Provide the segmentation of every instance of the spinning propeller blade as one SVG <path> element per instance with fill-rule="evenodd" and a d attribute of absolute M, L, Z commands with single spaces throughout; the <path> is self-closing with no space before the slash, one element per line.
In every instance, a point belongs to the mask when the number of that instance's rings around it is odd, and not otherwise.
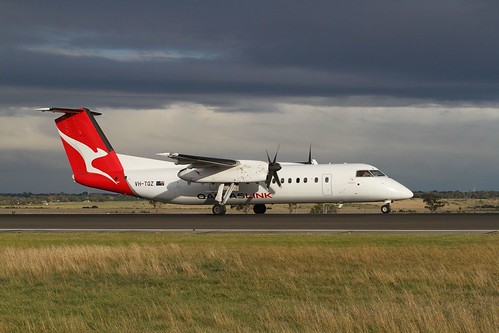
<path fill-rule="evenodd" d="M 281 166 L 277 161 L 277 156 L 279 149 L 279 145 L 274 156 L 273 160 L 271 160 L 268 151 L 266 151 L 267 155 L 268 163 L 268 173 L 266 178 L 266 182 L 267 190 L 270 186 L 270 182 L 271 184 L 272 179 L 275 179 L 280 188 L 281 184 L 277 171 L 281 170 Z"/>

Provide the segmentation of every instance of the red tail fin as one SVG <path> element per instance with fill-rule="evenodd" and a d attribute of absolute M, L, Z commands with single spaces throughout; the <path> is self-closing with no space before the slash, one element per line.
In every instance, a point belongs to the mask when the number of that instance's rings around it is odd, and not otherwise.
<path fill-rule="evenodd" d="M 96 121 L 93 115 L 101 115 L 85 108 L 77 109 L 50 108 L 40 110 L 64 113 L 65 114 L 55 120 L 60 135 L 73 172 L 75 181 L 83 185 L 110 191 L 131 195 L 133 194 L 125 179 L 124 170 L 115 152 Z"/>

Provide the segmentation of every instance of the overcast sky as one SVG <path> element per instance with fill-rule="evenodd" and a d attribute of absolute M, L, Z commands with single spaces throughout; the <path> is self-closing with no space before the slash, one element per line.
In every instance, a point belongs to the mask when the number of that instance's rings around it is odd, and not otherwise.
<path fill-rule="evenodd" d="M 105 1 L 20 1 L 0 0 L 0 193 L 35 192 L 81 192 L 89 189 L 73 183 L 70 169 L 54 124 L 55 115 L 32 111 L 41 107 L 87 107 L 104 113 L 98 120 L 117 152 L 155 158 L 156 152 L 178 152 L 231 158 L 266 159 L 265 150 L 274 151 L 280 143 L 279 160 L 305 160 L 311 143 L 314 157 L 321 163 L 365 162 L 374 165 L 413 190 L 499 190 L 499 1 L 426 0 L 284 1 Z"/>

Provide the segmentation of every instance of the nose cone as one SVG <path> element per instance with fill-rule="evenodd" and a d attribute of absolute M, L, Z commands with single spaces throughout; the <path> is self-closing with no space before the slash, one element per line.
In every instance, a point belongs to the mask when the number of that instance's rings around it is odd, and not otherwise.
<path fill-rule="evenodd" d="M 386 199 L 389 199 L 394 200 L 398 200 L 409 199 L 413 197 L 413 192 L 403 185 L 392 179 L 390 179 L 390 181 L 385 183 L 386 186 L 390 197 Z"/>
<path fill-rule="evenodd" d="M 400 195 L 402 200 L 403 199 L 409 199 L 413 197 L 413 192 L 404 186 L 400 184 L 401 189 L 399 189 Z"/>

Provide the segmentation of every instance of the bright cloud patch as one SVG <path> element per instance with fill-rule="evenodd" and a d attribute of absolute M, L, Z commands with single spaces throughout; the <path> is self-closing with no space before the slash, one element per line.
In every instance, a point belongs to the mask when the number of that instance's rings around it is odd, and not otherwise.
<path fill-rule="evenodd" d="M 186 59 L 200 59 L 207 60 L 214 59 L 218 56 L 212 53 L 177 50 L 142 50 L 120 49 L 82 49 L 70 47 L 34 46 L 26 47 L 25 49 L 32 52 L 59 55 L 71 57 L 92 57 L 108 59 L 110 60 L 124 62 L 136 62 L 159 61 L 168 61 Z"/>

